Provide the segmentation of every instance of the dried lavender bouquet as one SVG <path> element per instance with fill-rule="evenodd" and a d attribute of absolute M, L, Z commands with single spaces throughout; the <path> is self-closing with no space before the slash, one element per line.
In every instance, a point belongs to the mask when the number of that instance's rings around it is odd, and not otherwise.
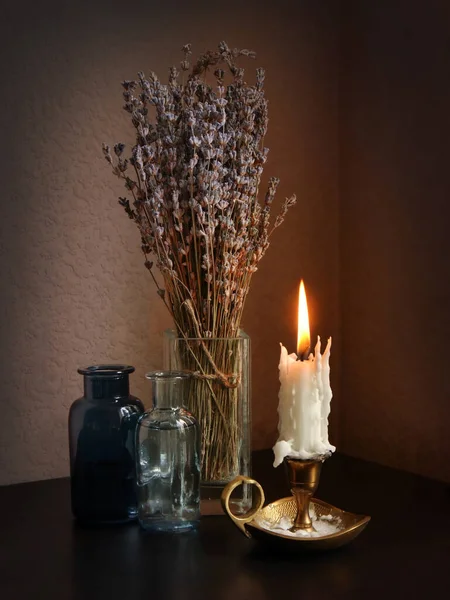
<path fill-rule="evenodd" d="M 206 51 L 190 66 L 191 46 L 186 44 L 180 70 L 174 67 L 170 69 L 168 83 L 164 85 L 153 72 L 147 77 L 140 71 L 137 81 L 123 81 L 125 109 L 129 114 L 136 131 L 136 142 L 128 158 L 124 157 L 125 144 L 117 143 L 112 154 L 109 146 L 103 145 L 103 152 L 115 175 L 124 181 L 128 196 L 118 200 L 139 228 L 146 265 L 154 280 L 159 294 L 172 315 L 179 338 L 220 338 L 213 344 L 191 343 L 183 364 L 196 374 L 190 407 L 203 425 L 203 479 L 226 481 L 236 474 L 237 467 L 234 446 L 239 444 L 239 427 L 234 417 L 240 376 L 234 370 L 235 352 L 225 340 L 238 338 L 242 314 L 252 275 L 268 247 L 270 235 L 283 221 L 288 210 L 296 201 L 295 195 L 286 199 L 272 224 L 270 213 L 279 180 L 271 177 L 263 202 L 258 201 L 260 181 L 269 150 L 263 146 L 268 123 L 268 104 L 263 92 L 264 70 L 258 67 L 254 86 L 244 82 L 244 70 L 236 65 L 240 57 L 254 58 L 255 54 L 248 50 L 231 49 L 222 41 L 216 51 Z M 159 286 L 153 272 L 153 258 L 163 277 L 164 287 Z M 214 84 L 207 80 L 213 68 Z"/>

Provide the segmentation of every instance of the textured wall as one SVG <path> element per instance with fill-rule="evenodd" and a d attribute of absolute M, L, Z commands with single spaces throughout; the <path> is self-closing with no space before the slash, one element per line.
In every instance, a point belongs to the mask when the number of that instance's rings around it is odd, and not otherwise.
<path fill-rule="evenodd" d="M 342 358 L 341 449 L 354 455 L 450 481 L 450 380 L 448 376 L 448 339 L 450 334 L 449 203 L 450 187 L 448 173 L 450 126 L 450 82 L 448 69 L 450 60 L 450 4 L 444 1 L 414 2 L 384 0 L 377 2 L 344 2 L 341 95 L 341 181 L 340 198 L 341 220 L 341 294 L 343 339 Z"/>
<path fill-rule="evenodd" d="M 278 1 L 266 6 L 255 0 L 244 2 L 188 2 L 137 0 L 128 7 L 123 2 L 47 0 L 33 4 L 13 3 L 2 9 L 0 69 L 4 91 L 0 98 L 1 161 L 0 244 L 1 289 L 0 340 L 0 484 L 68 475 L 67 414 L 71 402 L 80 395 L 82 382 L 76 371 L 78 365 L 103 361 L 126 361 L 137 367 L 131 389 L 147 403 L 148 393 L 143 373 L 161 365 L 162 331 L 171 324 L 142 264 L 137 231 L 115 202 L 122 189 L 101 157 L 101 143 L 129 139 L 130 128 L 122 106 L 120 81 L 148 68 L 161 73 L 180 58 L 178 49 L 189 40 L 199 52 L 225 38 L 232 46 L 250 47 L 258 52 L 257 62 L 268 69 L 267 93 L 270 100 L 270 122 L 267 143 L 272 150 L 266 174 L 281 176 L 280 198 L 297 191 L 300 202 L 274 240 L 255 278 L 243 322 L 253 341 L 253 435 L 255 448 L 271 446 L 276 438 L 279 341 L 294 349 L 296 287 L 301 276 L 305 277 L 310 295 L 312 332 L 336 338 L 332 365 L 335 391 L 339 385 L 337 162 L 337 20 L 335 1 Z M 337 397 L 333 411 L 334 441 L 336 436 Z"/>

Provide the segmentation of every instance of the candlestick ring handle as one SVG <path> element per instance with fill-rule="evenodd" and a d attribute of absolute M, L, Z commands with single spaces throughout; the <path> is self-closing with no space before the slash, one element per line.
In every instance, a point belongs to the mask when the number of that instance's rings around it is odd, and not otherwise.
<path fill-rule="evenodd" d="M 245 523 L 250 522 L 262 508 L 265 501 L 265 497 L 263 489 L 257 481 L 246 476 L 239 475 L 225 486 L 221 496 L 221 501 L 224 512 L 231 518 L 234 523 L 249 539 L 251 536 L 247 531 L 245 527 Z M 244 484 L 253 485 L 254 489 L 252 495 L 252 506 L 249 511 L 242 515 L 236 515 L 231 510 L 229 504 L 232 492 L 239 486 Z"/>

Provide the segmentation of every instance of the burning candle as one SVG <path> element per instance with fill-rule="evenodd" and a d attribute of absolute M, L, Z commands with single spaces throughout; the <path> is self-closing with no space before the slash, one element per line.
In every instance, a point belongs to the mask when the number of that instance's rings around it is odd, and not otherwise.
<path fill-rule="evenodd" d="M 314 353 L 309 353 L 310 343 L 309 321 L 305 289 L 302 279 L 299 290 L 297 352 L 288 355 L 286 348 L 281 344 L 281 353 L 279 366 L 280 380 L 279 403 L 278 409 L 279 419 L 278 429 L 279 437 L 273 449 L 275 457 L 274 467 L 278 466 L 286 456 L 302 459 L 311 459 L 336 449 L 328 441 L 328 419 L 332 394 L 329 375 L 330 370 L 329 363 L 331 344 L 331 338 L 329 338 L 323 356 L 321 352 L 321 343 L 318 335 Z"/>

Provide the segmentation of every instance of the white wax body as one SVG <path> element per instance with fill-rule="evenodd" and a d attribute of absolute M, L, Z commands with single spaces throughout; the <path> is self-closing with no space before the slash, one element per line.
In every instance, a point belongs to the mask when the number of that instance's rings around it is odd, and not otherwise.
<path fill-rule="evenodd" d="M 314 354 L 310 354 L 308 359 L 303 361 L 297 359 L 297 354 L 288 354 L 286 349 L 282 344 L 279 368 L 280 381 L 279 404 L 278 408 L 279 420 L 279 437 L 273 449 L 275 454 L 274 467 L 278 466 L 286 456 L 303 459 L 310 459 L 322 454 L 335 451 L 335 447 L 330 444 L 328 438 L 328 420 L 332 395 L 329 373 L 329 361 L 331 345 L 331 337 L 328 341 L 324 354 L 320 354 L 321 346 L 319 336 Z"/>

